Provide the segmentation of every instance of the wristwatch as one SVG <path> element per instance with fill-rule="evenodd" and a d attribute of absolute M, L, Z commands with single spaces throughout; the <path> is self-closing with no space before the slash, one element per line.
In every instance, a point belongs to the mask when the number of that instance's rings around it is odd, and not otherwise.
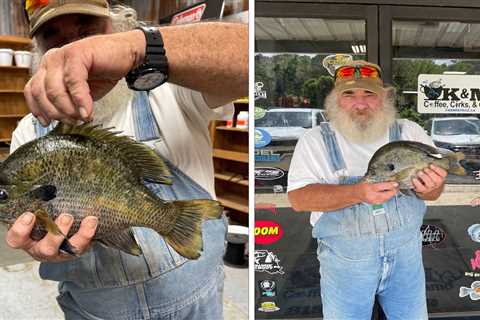
<path fill-rule="evenodd" d="M 163 41 L 161 34 L 157 27 L 138 27 L 137 29 L 143 30 L 146 40 L 145 60 L 142 64 L 128 73 L 125 78 L 128 86 L 130 89 L 138 91 L 147 91 L 157 87 L 167 81 L 168 77 L 168 61 L 167 59 Z"/>

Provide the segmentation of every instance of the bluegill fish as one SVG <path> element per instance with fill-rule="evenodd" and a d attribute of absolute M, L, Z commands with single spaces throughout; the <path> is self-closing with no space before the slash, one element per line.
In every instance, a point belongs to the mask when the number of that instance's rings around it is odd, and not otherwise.
<path fill-rule="evenodd" d="M 378 149 L 374 154 L 369 162 L 367 172 L 362 180 L 369 183 L 386 182 L 395 182 L 399 183 L 399 188 L 404 190 L 409 189 L 413 189 L 412 178 L 416 177 L 418 171 L 428 167 L 431 163 L 444 169 L 450 173 L 457 175 L 466 175 L 466 172 L 459 162 L 465 157 L 463 153 L 459 152 L 455 153 L 449 150 L 436 148 L 422 143 L 411 141 L 396 141 L 387 144 Z"/>
<path fill-rule="evenodd" d="M 46 136 L 22 145 L 0 165 L 0 221 L 9 225 L 24 212 L 29 211 L 34 213 L 37 219 L 31 237 L 36 240 L 41 239 L 48 230 L 56 234 L 62 233 L 53 221 L 59 214 L 65 212 L 72 214 L 74 218 L 74 223 L 60 249 L 73 255 L 76 251 L 66 239 L 78 231 L 82 218 L 91 215 L 98 217 L 98 225 L 94 239 L 107 246 L 119 249 L 129 254 L 140 255 L 141 250 L 130 227 L 134 226 L 151 228 L 160 234 L 178 253 L 187 258 L 194 259 L 198 258 L 202 249 L 201 224 L 204 220 L 220 218 L 222 208 L 217 201 L 205 199 L 174 201 L 166 201 L 161 199 L 145 186 L 145 181 L 171 185 L 170 173 L 166 164 L 152 149 L 127 137 L 120 136 L 115 132 L 88 124 L 77 126 L 60 124 Z"/>

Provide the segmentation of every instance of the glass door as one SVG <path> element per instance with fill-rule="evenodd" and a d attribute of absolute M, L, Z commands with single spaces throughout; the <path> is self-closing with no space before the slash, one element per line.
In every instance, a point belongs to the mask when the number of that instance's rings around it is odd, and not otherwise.
<path fill-rule="evenodd" d="M 279 318 L 317 318 L 321 316 L 318 264 L 316 256 L 316 243 L 312 240 L 308 213 L 298 214 L 291 209 L 286 194 L 288 171 L 292 154 L 298 138 L 307 130 L 327 120 L 323 108 L 323 100 L 333 86 L 332 63 L 344 59 L 367 59 L 378 62 L 377 19 L 377 6 L 334 4 L 257 2 L 255 10 L 255 160 L 255 259 L 255 301 L 256 319 Z"/>

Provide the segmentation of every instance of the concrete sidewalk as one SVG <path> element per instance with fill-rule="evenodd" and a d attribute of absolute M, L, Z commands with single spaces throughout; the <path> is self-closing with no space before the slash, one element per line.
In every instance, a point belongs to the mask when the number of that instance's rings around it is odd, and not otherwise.
<path fill-rule="evenodd" d="M 63 314 L 56 304 L 57 286 L 56 282 L 47 281 L 39 278 L 38 273 L 39 262 L 34 261 L 20 250 L 12 250 L 5 245 L 5 230 L 2 225 L 0 232 L 0 320 L 50 320 L 63 319 Z M 224 296 L 224 320 L 248 320 L 248 269 L 225 266 L 226 274 Z"/>

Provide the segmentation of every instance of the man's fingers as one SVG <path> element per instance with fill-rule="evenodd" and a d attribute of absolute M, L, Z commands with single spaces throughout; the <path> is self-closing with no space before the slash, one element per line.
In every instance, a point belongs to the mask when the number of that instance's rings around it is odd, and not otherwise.
<path fill-rule="evenodd" d="M 435 180 L 434 182 L 434 175 L 437 175 L 430 170 L 431 174 L 428 174 L 424 171 L 419 171 L 417 174 L 417 175 L 419 179 L 427 189 L 432 189 L 436 187 L 437 185 Z"/>
<path fill-rule="evenodd" d="M 439 167 L 431 163 L 430 168 L 432 170 L 438 175 L 443 178 L 447 177 L 448 173 L 445 169 Z"/>
<path fill-rule="evenodd" d="M 46 75 L 46 69 L 41 68 L 36 74 L 30 83 L 30 91 L 35 104 L 37 109 L 41 111 L 42 115 L 46 115 L 47 121 L 54 120 L 61 120 L 69 117 L 58 109 L 49 100 L 46 93 L 45 83 Z"/>
<path fill-rule="evenodd" d="M 93 101 L 88 83 L 88 71 L 82 60 L 78 58 L 73 54 L 66 52 L 65 61 L 64 80 L 66 88 L 72 100 L 83 120 L 86 121 L 90 120 L 93 109 Z"/>
<path fill-rule="evenodd" d="M 8 231 L 6 235 L 6 242 L 8 246 L 14 249 L 25 249 L 31 247 L 35 241 L 30 238 L 30 235 L 34 225 L 35 217 L 31 212 L 27 212 L 20 216 Z"/>
<path fill-rule="evenodd" d="M 79 230 L 69 239 L 70 243 L 80 252 L 78 253 L 83 253 L 89 246 L 92 239 L 95 234 L 98 223 L 98 218 L 93 216 L 88 216 L 82 220 Z"/>
<path fill-rule="evenodd" d="M 396 182 L 380 182 L 382 183 L 377 183 L 370 185 L 372 186 L 372 190 L 378 192 L 392 190 L 397 188 L 398 187 L 398 183 Z"/>

